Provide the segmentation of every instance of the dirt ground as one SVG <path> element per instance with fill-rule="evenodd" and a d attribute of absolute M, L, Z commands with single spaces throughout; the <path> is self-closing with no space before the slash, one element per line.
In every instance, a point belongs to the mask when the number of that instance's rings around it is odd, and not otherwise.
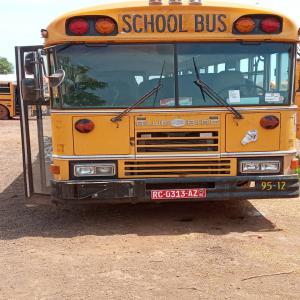
<path fill-rule="evenodd" d="M 158 205 L 122 205 L 112 206 L 106 205 L 73 207 L 58 211 L 46 197 L 29 201 L 24 200 L 20 133 L 18 120 L 0 121 L 0 299 L 163 299 L 300 299 L 300 199 L 243 201 L 216 203 L 189 203 Z"/>

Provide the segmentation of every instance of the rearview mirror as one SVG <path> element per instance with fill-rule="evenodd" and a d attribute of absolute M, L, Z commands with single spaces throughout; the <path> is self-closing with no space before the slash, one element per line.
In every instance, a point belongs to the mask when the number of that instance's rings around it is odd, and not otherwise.
<path fill-rule="evenodd" d="M 23 78 L 21 84 L 21 92 L 23 100 L 23 101 L 28 102 L 34 102 L 38 101 L 39 95 L 36 89 L 35 80 L 36 79 L 30 78 Z"/>
<path fill-rule="evenodd" d="M 60 86 L 64 80 L 65 76 L 65 71 L 61 69 L 60 69 L 56 71 L 57 72 L 49 76 L 47 76 L 49 82 L 49 86 L 52 88 Z"/>
<path fill-rule="evenodd" d="M 25 72 L 29 75 L 34 75 L 35 71 L 35 64 L 36 60 L 35 58 L 35 54 L 34 52 L 30 52 L 26 54 L 25 59 L 24 66 Z"/>

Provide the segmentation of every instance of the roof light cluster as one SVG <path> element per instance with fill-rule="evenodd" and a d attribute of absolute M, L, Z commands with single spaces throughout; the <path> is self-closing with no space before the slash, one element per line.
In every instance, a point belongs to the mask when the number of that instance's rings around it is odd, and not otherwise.
<path fill-rule="evenodd" d="M 112 36 L 118 34 L 118 27 L 117 23 L 113 18 L 106 16 L 81 16 L 79 17 L 74 17 L 67 20 L 66 25 L 66 31 L 67 35 L 76 36 Z M 260 15 L 256 14 L 254 15 L 246 15 L 242 16 L 235 21 L 233 25 L 233 34 L 278 34 L 282 32 L 283 22 L 282 18 L 278 16 L 272 15 Z"/>
<path fill-rule="evenodd" d="M 271 15 L 247 15 L 241 17 L 234 22 L 233 29 L 233 33 L 236 34 L 278 34 L 282 32 L 282 20 L 280 17 Z"/>
<path fill-rule="evenodd" d="M 107 35 L 116 35 L 118 32 L 117 23 L 112 18 L 105 16 L 86 16 L 84 17 L 77 17 L 70 19 L 66 22 L 66 31 L 68 35 L 83 36 Z"/>

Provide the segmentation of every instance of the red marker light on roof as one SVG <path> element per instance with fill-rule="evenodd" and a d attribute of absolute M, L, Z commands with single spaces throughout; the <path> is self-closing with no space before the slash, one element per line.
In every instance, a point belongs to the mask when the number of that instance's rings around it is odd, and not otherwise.
<path fill-rule="evenodd" d="M 89 29 L 89 24 L 87 20 L 83 18 L 75 18 L 77 19 L 73 19 L 69 24 L 69 29 L 72 34 L 77 35 L 83 35 L 87 33 L 88 33 Z"/>
<path fill-rule="evenodd" d="M 95 126 L 93 122 L 91 120 L 87 119 L 79 119 L 75 124 L 75 128 L 78 132 L 83 133 L 87 133 L 91 132 L 94 128 Z"/>
<path fill-rule="evenodd" d="M 263 32 L 264 31 L 266 33 L 278 33 L 280 30 L 281 26 L 281 22 L 278 18 L 274 17 L 268 17 L 264 19 L 261 22 L 260 26 Z"/>
<path fill-rule="evenodd" d="M 269 116 L 264 116 L 260 121 L 260 125 L 265 129 L 272 129 L 276 128 L 279 124 L 279 120 L 276 116 L 272 115 L 267 115 Z"/>

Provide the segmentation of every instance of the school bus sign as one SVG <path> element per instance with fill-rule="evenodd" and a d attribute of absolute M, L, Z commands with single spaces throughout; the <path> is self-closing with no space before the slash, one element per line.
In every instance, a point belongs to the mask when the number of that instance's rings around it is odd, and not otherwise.
<path fill-rule="evenodd" d="M 120 16 L 119 21 L 121 32 L 126 33 L 186 33 L 190 32 L 201 33 L 220 33 L 228 31 L 228 15 L 222 14 L 162 14 L 125 14 Z"/>

